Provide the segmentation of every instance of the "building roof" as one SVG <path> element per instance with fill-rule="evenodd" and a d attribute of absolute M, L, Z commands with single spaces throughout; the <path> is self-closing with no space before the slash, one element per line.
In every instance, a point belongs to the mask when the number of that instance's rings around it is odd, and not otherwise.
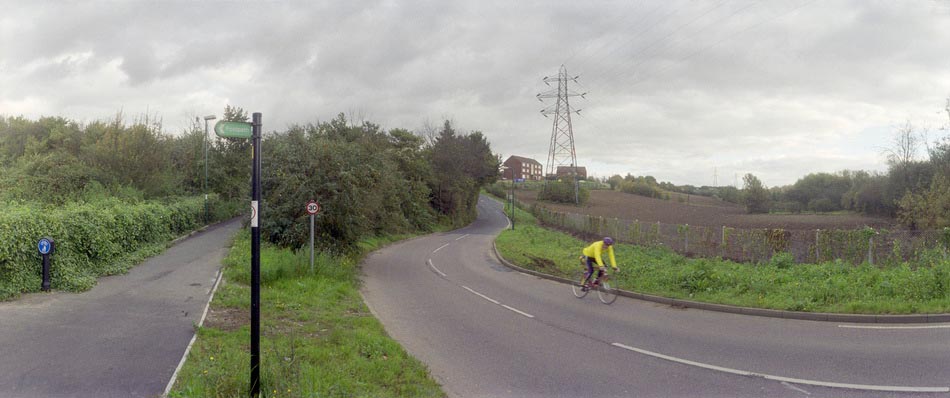
<path fill-rule="evenodd" d="M 586 167 L 580 166 L 558 166 L 556 170 L 556 175 L 572 174 L 572 169 L 576 170 L 575 172 L 579 175 L 587 176 Z"/>
<path fill-rule="evenodd" d="M 571 169 L 575 169 L 579 172 L 586 171 L 586 167 L 582 166 L 558 166 L 557 169 L 559 171 L 563 170 L 566 171 L 570 171 Z"/>
<path fill-rule="evenodd" d="M 517 160 L 522 162 L 523 163 L 535 164 L 536 165 L 541 166 L 541 164 L 537 161 L 533 159 L 525 157 L 520 156 L 512 155 L 504 162 L 506 163 L 511 160 Z"/>

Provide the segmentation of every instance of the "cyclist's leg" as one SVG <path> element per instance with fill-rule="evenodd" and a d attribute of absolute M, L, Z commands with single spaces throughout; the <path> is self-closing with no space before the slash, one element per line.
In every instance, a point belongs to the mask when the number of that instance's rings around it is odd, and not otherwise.
<path fill-rule="evenodd" d="M 584 284 L 585 284 L 591 281 L 591 277 L 593 274 L 593 269 L 594 271 L 593 265 L 596 260 L 590 257 L 586 257 L 586 262 L 587 272 L 585 273 L 585 277 Z"/>

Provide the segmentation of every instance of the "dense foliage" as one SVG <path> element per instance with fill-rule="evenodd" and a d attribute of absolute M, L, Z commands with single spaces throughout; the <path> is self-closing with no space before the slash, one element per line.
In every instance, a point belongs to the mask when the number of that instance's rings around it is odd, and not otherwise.
<path fill-rule="evenodd" d="M 150 199 L 198 194 L 203 192 L 204 176 L 204 132 L 196 121 L 188 130 L 174 136 L 163 133 L 161 122 L 145 116 L 128 126 L 119 113 L 113 120 L 94 122 L 84 125 L 58 117 L 45 117 L 35 121 L 18 117 L 0 119 L 0 201 L 14 200 L 47 203 L 67 203 L 76 201 L 91 186 L 104 188 L 109 194 L 130 199 Z M 245 180 L 249 174 L 246 164 L 247 152 L 223 139 L 218 139 L 208 144 L 209 173 L 208 186 L 235 186 L 229 180 Z M 227 200 L 243 196 L 245 189 L 214 190 Z M 242 162 L 237 164 L 237 151 Z"/>
<path fill-rule="evenodd" d="M 0 248 L 0 298 L 39 288 L 35 242 L 41 236 L 52 236 L 58 243 L 53 283 L 55 289 L 82 289 L 90 286 L 96 276 L 123 271 L 129 265 L 116 265 L 118 244 L 134 248 L 156 245 L 175 234 L 236 213 L 237 209 L 245 209 L 250 187 L 250 140 L 215 138 L 206 142 L 198 119 L 189 129 L 175 136 L 162 132 L 161 123 L 147 116 L 127 125 L 119 114 L 113 120 L 80 124 L 57 116 L 34 120 L 0 117 L 0 239 L 10 243 Z M 431 143 L 402 128 L 385 131 L 370 122 L 352 126 L 342 115 L 330 122 L 291 127 L 287 131 L 266 133 L 262 145 L 263 200 L 261 204 L 263 236 L 271 242 L 294 248 L 302 246 L 309 235 L 304 204 L 314 198 L 324 208 L 316 219 L 321 245 L 348 252 L 359 240 L 378 235 L 429 230 L 438 223 L 461 225 L 474 219 L 478 189 L 496 178 L 498 163 L 482 133 L 460 134 L 447 122 Z M 247 121 L 249 116 L 240 107 L 226 107 L 222 120 Z M 202 192 L 211 192 L 207 215 Z M 205 150 L 207 154 L 207 190 L 205 186 Z"/>
<path fill-rule="evenodd" d="M 53 237 L 55 243 L 54 260 L 51 270 L 51 285 L 58 290 L 85 290 L 94 285 L 96 277 L 124 272 L 142 258 L 164 248 L 165 242 L 173 237 L 204 225 L 204 200 L 201 196 L 185 199 L 169 200 L 164 203 L 153 201 L 130 203 L 115 199 L 105 199 L 90 203 L 74 203 L 52 207 L 33 204 L 11 204 L 4 206 L 0 216 L 0 265 L 0 300 L 29 291 L 38 291 L 41 285 L 40 262 L 36 244 L 39 237 Z M 216 194 L 210 197 L 212 219 L 222 219 L 233 216 L 235 208 L 218 200 Z"/>
<path fill-rule="evenodd" d="M 282 246 L 299 247 L 309 238 L 309 222 L 303 205 L 312 199 L 320 203 L 322 210 L 315 220 L 319 245 L 344 251 L 351 250 L 358 240 L 369 236 L 431 229 L 440 218 L 457 226 L 474 220 L 477 195 L 481 186 L 494 180 L 499 165 L 482 133 L 458 134 L 447 121 L 432 145 L 426 145 L 423 138 L 401 129 L 385 131 L 370 122 L 352 126 L 342 114 L 329 122 L 291 127 L 288 131 L 269 134 L 263 142 L 263 178 L 262 228 L 267 239 Z"/>

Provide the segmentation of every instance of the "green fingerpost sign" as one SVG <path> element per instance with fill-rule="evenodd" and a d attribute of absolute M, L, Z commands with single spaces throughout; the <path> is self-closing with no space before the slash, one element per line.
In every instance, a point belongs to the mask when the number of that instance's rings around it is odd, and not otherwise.
<path fill-rule="evenodd" d="M 214 129 L 215 133 L 220 137 L 235 138 L 243 138 L 247 139 L 252 138 L 253 130 L 252 124 L 243 122 L 220 121 L 215 124 Z"/>

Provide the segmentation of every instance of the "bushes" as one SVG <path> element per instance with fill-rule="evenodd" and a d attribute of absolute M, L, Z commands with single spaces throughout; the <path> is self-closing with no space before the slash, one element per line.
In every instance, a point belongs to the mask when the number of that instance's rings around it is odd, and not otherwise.
<path fill-rule="evenodd" d="M 560 180 L 562 181 L 549 181 L 539 193 L 538 200 L 545 200 L 562 203 L 575 203 L 575 187 L 573 181 Z M 580 188 L 577 194 L 577 200 L 578 204 L 584 204 L 589 200 L 590 192 L 587 188 Z"/>
<path fill-rule="evenodd" d="M 652 198 L 663 199 L 667 199 L 669 198 L 668 194 L 665 195 L 658 187 L 649 184 L 645 182 L 635 181 L 625 181 L 620 184 L 620 190 L 623 192 Z"/>
<path fill-rule="evenodd" d="M 23 292 L 38 291 L 41 283 L 40 257 L 37 252 L 36 243 L 43 236 L 53 237 L 56 245 L 52 263 L 51 276 L 52 287 L 59 290 L 80 291 L 93 287 L 98 276 L 123 272 L 130 264 L 124 258 L 144 248 L 154 250 L 149 246 L 162 245 L 173 236 L 192 230 L 204 224 L 204 200 L 200 196 L 175 200 L 167 204 L 152 202 L 127 203 L 114 199 L 96 202 L 71 204 L 61 207 L 46 207 L 35 204 L 18 204 L 0 205 L 0 241 L 5 242 L 0 247 L 0 299 L 5 299 Z M 234 205 L 220 204 L 215 195 L 209 198 L 219 219 L 233 216 Z"/>

